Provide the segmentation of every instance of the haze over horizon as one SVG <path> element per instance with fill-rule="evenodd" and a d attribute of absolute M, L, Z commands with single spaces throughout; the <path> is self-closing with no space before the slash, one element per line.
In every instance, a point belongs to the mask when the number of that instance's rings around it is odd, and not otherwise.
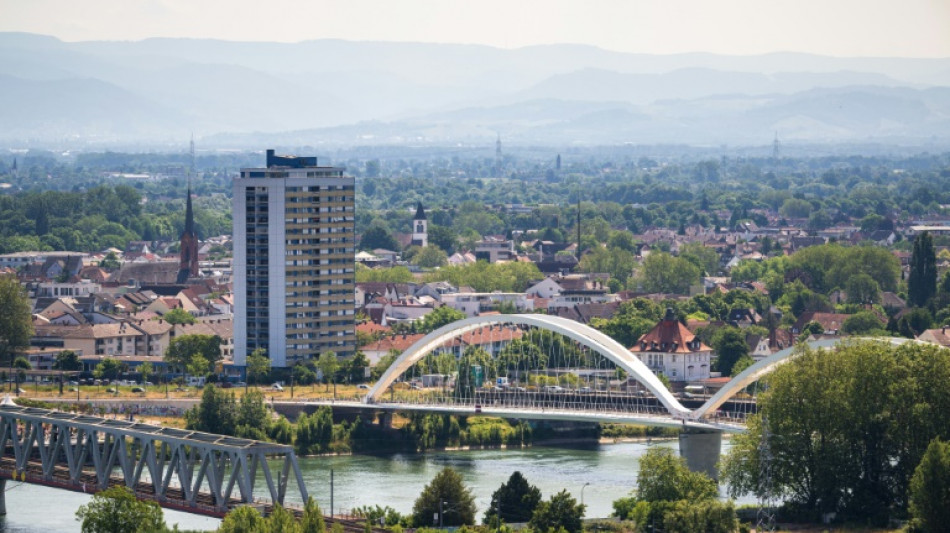
<path fill-rule="evenodd" d="M 252 0 L 190 2 L 183 0 L 135 0 L 117 3 L 107 0 L 91 0 L 79 3 L 65 0 L 0 0 L 0 31 L 47 34 L 69 42 L 90 41 L 136 41 L 157 37 L 289 43 L 325 39 L 340 39 L 354 41 L 477 44 L 509 49 L 548 44 L 583 44 L 621 53 L 670 54 L 703 52 L 728 55 L 757 55 L 778 52 L 795 52 L 842 57 L 887 57 L 950 58 L 950 3 L 937 0 L 908 0 L 897 3 L 887 0 L 786 0 L 763 2 L 756 0 L 636 2 L 607 0 L 592 3 L 567 0 L 487 0 L 477 3 L 460 0 L 368 0 L 299 2 L 295 0 L 275 0 L 265 9 Z"/>
<path fill-rule="evenodd" d="M 249 0 L 188 2 L 181 0 L 0 1 L 0 100 L 18 103 L 0 109 L 0 142 L 111 145 L 124 142 L 165 143 L 194 134 L 204 142 L 223 147 L 283 144 L 384 145 L 482 143 L 501 135 L 515 144 L 578 145 L 682 143 L 708 145 L 769 143 L 775 134 L 790 142 L 901 144 L 930 147 L 950 144 L 950 3 L 936 0 L 910 0 L 899 5 L 885 0 L 718 1 L 684 0 L 657 2 L 539 0 L 466 2 L 459 0 L 354 0 L 350 2 L 274 0 L 266 9 Z"/>

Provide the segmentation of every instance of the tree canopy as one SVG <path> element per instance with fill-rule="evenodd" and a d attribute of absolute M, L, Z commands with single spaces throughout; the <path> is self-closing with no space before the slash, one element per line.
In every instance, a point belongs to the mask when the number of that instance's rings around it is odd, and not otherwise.
<path fill-rule="evenodd" d="M 530 520 L 535 509 L 541 501 L 541 494 L 539 489 L 528 482 L 520 472 L 516 471 L 511 474 L 508 480 L 492 493 L 491 504 L 485 515 L 485 524 L 491 523 L 494 516 L 506 523 L 524 523 Z"/>
<path fill-rule="evenodd" d="M 5 360 L 12 356 L 14 350 L 28 346 L 33 333 L 31 307 L 24 290 L 15 276 L 11 275 L 0 275 L 0 359 Z"/>
<path fill-rule="evenodd" d="M 881 523 L 906 509 L 909 481 L 932 438 L 950 438 L 950 420 L 940 414 L 950 408 L 950 357 L 942 347 L 909 343 L 895 347 L 882 342 L 855 342 L 830 350 L 812 350 L 802 346 L 801 353 L 767 377 L 768 391 L 759 397 L 759 414 L 749 420 L 748 433 L 736 436 L 732 450 L 723 462 L 722 477 L 733 495 L 750 491 L 759 494 L 764 488 L 759 481 L 764 425 L 768 425 L 768 441 L 771 457 L 771 493 L 784 495 L 789 503 L 811 513 L 838 512 L 840 516 Z"/>
<path fill-rule="evenodd" d="M 413 508 L 413 524 L 418 527 L 429 526 L 450 526 L 473 525 L 475 521 L 475 509 L 474 497 L 471 492 L 464 484 L 460 474 L 450 467 L 446 467 L 435 476 L 430 483 L 425 486 L 421 494 L 415 501 Z"/>
<path fill-rule="evenodd" d="M 76 519 L 81 522 L 82 533 L 151 533 L 167 531 L 167 527 L 164 520 L 162 509 L 154 502 L 138 500 L 130 490 L 123 486 L 115 486 L 93 495 L 90 503 L 80 506 L 76 513 Z"/>

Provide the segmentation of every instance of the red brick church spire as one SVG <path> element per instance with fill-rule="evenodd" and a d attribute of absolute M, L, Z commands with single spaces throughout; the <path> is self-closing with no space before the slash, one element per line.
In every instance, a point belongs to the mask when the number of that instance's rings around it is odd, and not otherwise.
<path fill-rule="evenodd" d="M 186 203 L 186 214 L 185 227 L 180 239 L 180 264 L 177 282 L 180 284 L 184 283 L 190 278 L 197 277 L 199 273 L 198 260 L 198 238 L 194 226 L 194 220 L 192 202 L 192 193 L 190 184 L 189 184 Z"/>

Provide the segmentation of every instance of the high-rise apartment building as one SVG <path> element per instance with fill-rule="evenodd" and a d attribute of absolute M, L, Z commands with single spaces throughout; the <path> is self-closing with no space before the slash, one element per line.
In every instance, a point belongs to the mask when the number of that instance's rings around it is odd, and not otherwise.
<path fill-rule="evenodd" d="M 354 313 L 355 286 L 354 225 L 355 178 L 344 176 L 344 168 L 318 166 L 316 157 L 275 156 L 273 150 L 267 150 L 266 168 L 244 168 L 233 182 L 234 293 L 236 301 L 234 320 L 234 366 L 246 366 L 246 356 L 259 347 L 267 353 L 273 367 L 289 367 L 297 360 L 319 357 L 322 352 L 331 351 L 342 357 L 354 354 L 356 347 Z"/>

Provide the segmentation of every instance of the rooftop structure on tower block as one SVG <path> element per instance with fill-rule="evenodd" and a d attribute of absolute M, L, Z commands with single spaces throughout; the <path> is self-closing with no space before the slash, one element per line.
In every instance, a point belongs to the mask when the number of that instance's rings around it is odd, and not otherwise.
<path fill-rule="evenodd" d="M 656 374 L 666 375 L 671 381 L 689 381 L 709 378 L 712 353 L 712 349 L 704 344 L 701 340 L 676 319 L 672 309 L 668 309 L 664 318 L 650 331 L 642 336 L 630 350 L 635 355 Z"/>
<path fill-rule="evenodd" d="M 339 356 L 353 355 L 356 348 L 354 312 L 355 285 L 354 216 L 354 178 L 345 176 L 343 167 L 318 166 L 316 157 L 275 156 L 273 150 L 267 150 L 266 168 L 245 168 L 233 182 L 235 333 L 234 365 L 245 366 L 247 354 L 262 348 L 274 367 L 291 366 L 295 360 L 317 357 L 330 350 Z"/>

